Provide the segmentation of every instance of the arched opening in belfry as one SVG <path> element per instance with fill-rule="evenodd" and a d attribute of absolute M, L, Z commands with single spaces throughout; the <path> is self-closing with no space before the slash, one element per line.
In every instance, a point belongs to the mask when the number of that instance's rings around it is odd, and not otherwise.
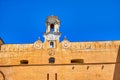
<path fill-rule="evenodd" d="M 50 27 L 50 32 L 54 32 L 54 24 L 51 24 Z"/>

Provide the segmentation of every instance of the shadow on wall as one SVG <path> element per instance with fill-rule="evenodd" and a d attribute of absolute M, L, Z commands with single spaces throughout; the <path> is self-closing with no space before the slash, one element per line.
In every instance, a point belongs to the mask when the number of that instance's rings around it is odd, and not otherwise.
<path fill-rule="evenodd" d="M 5 80 L 5 76 L 1 70 L 0 73 L 0 80 Z"/>
<path fill-rule="evenodd" d="M 119 48 L 117 56 L 115 68 L 114 73 L 113 80 L 120 80 L 120 45 Z"/>

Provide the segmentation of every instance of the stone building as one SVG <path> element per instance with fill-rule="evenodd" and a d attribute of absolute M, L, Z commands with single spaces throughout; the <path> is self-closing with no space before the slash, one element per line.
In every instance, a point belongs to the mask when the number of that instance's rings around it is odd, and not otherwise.
<path fill-rule="evenodd" d="M 1 38 L 0 39 L 0 80 L 120 80 L 120 48 L 119 50 L 120 41 L 107 41 L 87 42 L 71 42 L 65 38 L 64 40 L 60 42 L 59 39 L 61 35 L 60 31 L 59 30 L 60 26 L 60 22 L 57 16 L 48 16 L 46 20 L 46 31 L 43 35 L 45 40 L 43 42 L 39 39 L 33 43 L 29 44 L 5 44 Z"/>

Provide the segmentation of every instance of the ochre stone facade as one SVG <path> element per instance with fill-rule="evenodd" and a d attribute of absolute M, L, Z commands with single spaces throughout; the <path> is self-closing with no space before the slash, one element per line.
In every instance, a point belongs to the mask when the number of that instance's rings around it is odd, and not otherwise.
<path fill-rule="evenodd" d="M 120 80 L 120 48 L 119 50 L 120 41 L 108 41 L 88 42 L 71 42 L 66 39 L 66 38 L 62 41 L 60 43 L 59 39 L 61 34 L 59 31 L 60 22 L 57 16 L 50 16 L 47 18 L 46 25 L 46 31 L 43 35 L 46 41 L 42 42 L 39 38 L 35 43 L 29 44 L 4 44 L 4 43 L 1 38 L 0 41 L 0 80 Z"/>

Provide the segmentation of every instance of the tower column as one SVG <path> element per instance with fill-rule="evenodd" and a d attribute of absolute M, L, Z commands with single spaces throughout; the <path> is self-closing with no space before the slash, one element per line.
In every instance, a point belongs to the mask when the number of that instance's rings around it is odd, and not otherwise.
<path fill-rule="evenodd" d="M 48 16 L 46 20 L 46 31 L 43 35 L 45 39 L 45 42 L 49 42 L 48 43 L 50 47 L 51 48 L 55 47 L 55 43 L 58 42 L 59 42 L 59 37 L 60 39 L 61 33 L 59 31 L 60 22 L 57 16 Z"/>

